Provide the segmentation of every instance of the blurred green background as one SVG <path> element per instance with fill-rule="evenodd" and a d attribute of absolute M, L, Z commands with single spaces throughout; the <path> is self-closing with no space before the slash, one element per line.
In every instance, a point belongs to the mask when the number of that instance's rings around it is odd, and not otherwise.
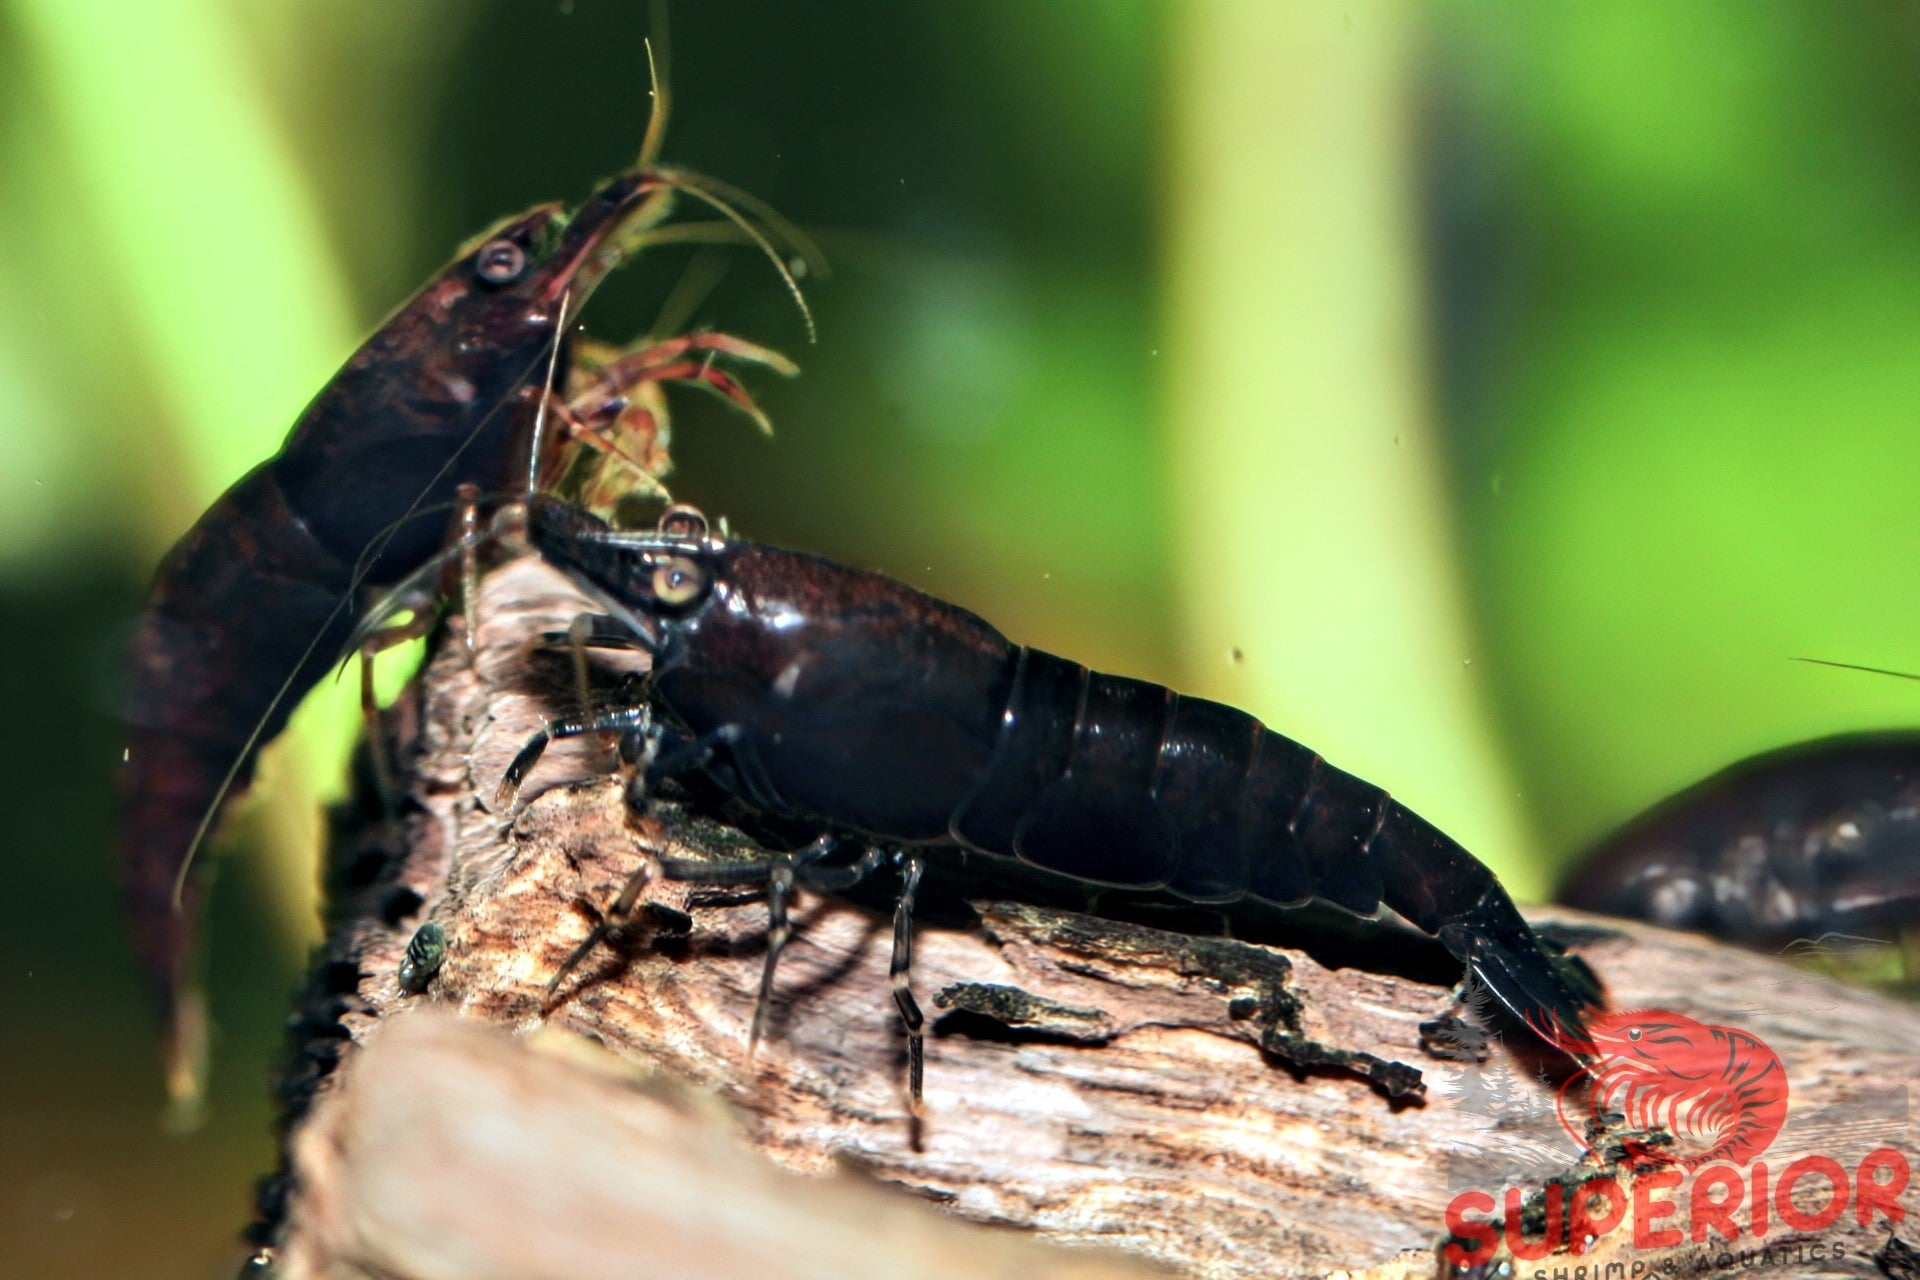
<path fill-rule="evenodd" d="M 677 491 L 751 532 L 889 570 L 986 613 L 1021 640 L 1244 705 L 1440 822 L 1536 899 L 1556 865 L 1645 804 L 1738 756 L 1823 732 L 1913 723 L 1914 686 L 1792 663 L 1794 655 L 1920 668 L 1920 6 L 1699 4 L 1412 6 L 1254 3 L 678 3 L 671 9 L 675 112 L 666 157 L 740 184 L 816 233 L 836 270 L 808 284 L 820 332 L 812 346 L 766 265 L 741 252 L 696 319 L 789 350 L 805 375 L 755 383 L 781 434 L 769 444 L 704 397 L 680 397 Z M 157 556 L 221 487 L 265 455 L 352 346 L 473 232 L 539 199 L 576 198 L 633 157 L 646 119 L 645 7 L 594 0 L 0 1 L 0 683 L 4 681 L 7 877 L 0 904 L 0 1275 L 194 1277 L 228 1274 L 254 1176 L 269 1167 L 267 1072 L 310 923 L 317 796 L 337 788 L 344 717 L 313 711 L 224 845 L 211 929 L 217 1042 L 210 1123 L 184 1139 L 159 1134 L 159 1076 L 108 865 L 120 642 Z M 611 281 L 587 319 L 610 339 L 644 331 L 688 261 L 665 250 Z"/>

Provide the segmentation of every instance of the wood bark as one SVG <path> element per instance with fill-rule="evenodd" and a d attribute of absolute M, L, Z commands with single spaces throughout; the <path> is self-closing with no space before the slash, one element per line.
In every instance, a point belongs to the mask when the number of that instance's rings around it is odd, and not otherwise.
<path fill-rule="evenodd" d="M 1514 1033 L 1486 1044 L 1484 1062 L 1437 1056 L 1421 1026 L 1460 1008 L 1446 986 L 1358 967 L 1329 968 L 1302 951 L 1164 930 L 1000 898 L 931 905 L 915 951 L 914 985 L 929 1013 L 924 1117 L 914 1120 L 903 1084 L 903 1035 L 888 990 L 890 923 L 882 907 L 800 894 L 765 1041 L 751 1057 L 747 1041 L 766 951 L 763 897 L 656 880 L 619 938 L 585 959 L 549 998 L 547 985 L 637 869 L 659 855 L 740 857 L 747 845 L 703 808 L 662 800 L 637 814 L 605 743 L 580 738 L 549 750 L 513 807 L 495 794 L 508 763 L 546 718 L 576 708 L 569 656 L 543 640 L 586 606 L 562 578 L 526 559 L 487 578 L 474 651 L 443 645 L 396 735 L 407 804 L 402 836 L 376 824 L 340 850 L 328 960 L 317 973 L 290 1079 L 289 1198 L 279 1234 L 280 1269 L 287 1276 L 1075 1275 L 1163 1269 L 1204 1276 L 1439 1275 L 1448 1206 L 1463 1191 L 1515 1188 L 1538 1240 L 1543 1187 L 1611 1173 L 1631 1194 L 1632 1178 L 1574 1142 L 1556 1112 L 1555 1060 Z M 1920 1058 L 1916 1009 L 1697 937 L 1547 911 L 1608 985 L 1615 1008 L 1655 1007 L 1749 1030 L 1778 1052 L 1792 1081 L 1789 1120 L 1765 1157 L 1776 1178 L 1798 1158 L 1825 1155 L 1847 1171 L 1875 1149 L 1913 1155 L 1905 1093 Z M 1734 1240 L 1651 1248 L 1623 1225 L 1581 1255 L 1504 1261 L 1516 1275 L 1668 1275 L 1874 1275 L 1889 1232 L 1885 1213 L 1805 1228 L 1826 1184 L 1809 1177 L 1761 1235 Z M 446 958 L 421 995 L 404 992 L 398 977 L 408 942 L 430 920 L 446 932 Z M 1689 1185 L 1653 1196 L 1679 1206 L 1655 1227 L 1689 1229 Z"/>

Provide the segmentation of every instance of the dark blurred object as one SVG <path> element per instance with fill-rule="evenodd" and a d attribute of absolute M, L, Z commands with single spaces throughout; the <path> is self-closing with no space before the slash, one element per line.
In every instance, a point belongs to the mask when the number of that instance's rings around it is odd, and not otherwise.
<path fill-rule="evenodd" d="M 1882 1249 L 1873 1255 L 1875 1261 L 1884 1274 L 1896 1280 L 1908 1280 L 1912 1277 L 1920 1277 L 1920 1253 L 1900 1239 L 1896 1233 L 1890 1230 L 1887 1240 Z"/>
<path fill-rule="evenodd" d="M 1803 743 L 1741 761 L 1647 811 L 1580 861 L 1557 895 L 1565 905 L 1705 933 L 1757 949 L 1829 955 L 1898 941 L 1920 921 L 1920 732 L 1842 735 Z"/>

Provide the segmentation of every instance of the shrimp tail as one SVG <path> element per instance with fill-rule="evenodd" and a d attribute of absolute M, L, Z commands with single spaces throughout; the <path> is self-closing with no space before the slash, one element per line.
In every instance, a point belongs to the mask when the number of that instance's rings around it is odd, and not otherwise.
<path fill-rule="evenodd" d="M 1592 971 L 1583 963 L 1534 933 L 1492 871 L 1443 833 L 1398 804 L 1388 800 L 1366 849 L 1381 883 L 1380 900 L 1418 928 L 1439 940 L 1515 1017 L 1544 1040 L 1570 1052 L 1585 1039 L 1587 1014 L 1604 1003 L 1604 991 Z"/>
<path fill-rule="evenodd" d="M 1533 933 L 1496 881 L 1472 909 L 1450 920 L 1436 934 L 1453 955 L 1466 962 L 1491 993 L 1542 1039 L 1576 1055 L 1588 1039 L 1585 1020 L 1590 1012 L 1604 1002 L 1604 990 L 1589 966 Z"/>

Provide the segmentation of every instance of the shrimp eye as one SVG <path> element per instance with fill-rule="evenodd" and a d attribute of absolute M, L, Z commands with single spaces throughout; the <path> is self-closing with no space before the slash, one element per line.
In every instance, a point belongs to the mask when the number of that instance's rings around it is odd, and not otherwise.
<path fill-rule="evenodd" d="M 654 568 L 651 585 L 654 596 L 664 605 L 671 608 L 685 607 L 697 601 L 706 591 L 709 585 L 706 571 L 699 563 L 688 557 L 676 556 L 665 560 Z"/>
<path fill-rule="evenodd" d="M 476 255 L 475 270 L 481 281 L 494 285 L 504 285 L 518 278 L 527 266 L 527 253 L 515 242 L 505 239 L 497 239 L 484 244 Z"/>
<path fill-rule="evenodd" d="M 699 509 L 688 504 L 676 504 L 667 508 L 660 518 L 658 528 L 661 533 L 685 538 L 704 539 L 708 532 L 708 523 L 705 516 Z"/>
<path fill-rule="evenodd" d="M 1642 1038 L 1642 1032 L 1640 1028 L 1635 1027 L 1629 1029 L 1627 1034 L 1629 1039 L 1636 1042 Z"/>

